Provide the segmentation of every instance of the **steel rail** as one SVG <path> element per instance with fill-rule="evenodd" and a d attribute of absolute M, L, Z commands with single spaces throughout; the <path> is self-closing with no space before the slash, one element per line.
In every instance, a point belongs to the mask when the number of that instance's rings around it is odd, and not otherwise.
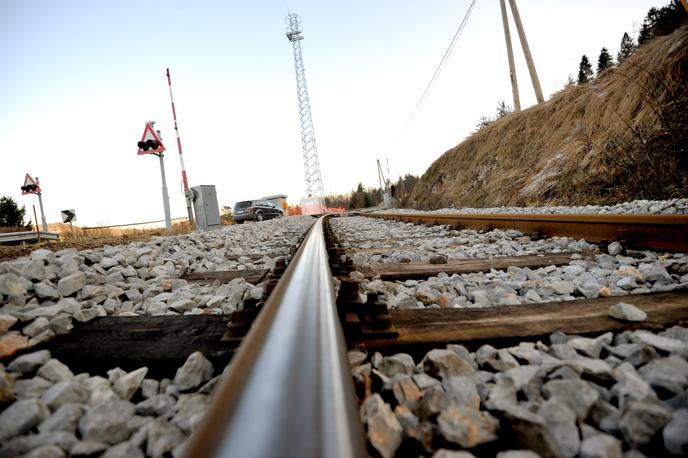
<path fill-rule="evenodd" d="M 620 241 L 624 247 L 631 248 L 688 252 L 688 215 L 649 215 L 549 214 L 449 214 L 373 212 L 361 214 L 372 217 L 430 224 L 442 224 L 469 229 L 515 229 L 528 234 L 535 232 L 548 236 L 565 236 L 584 239 L 592 243 Z"/>
<path fill-rule="evenodd" d="M 193 434 L 184 456 L 197 458 L 216 457 L 367 457 L 364 433 L 359 418 L 343 334 L 337 317 L 333 279 L 329 266 L 321 217 L 313 225 L 237 351 L 222 382 L 217 388 L 211 405 L 202 424 Z"/>

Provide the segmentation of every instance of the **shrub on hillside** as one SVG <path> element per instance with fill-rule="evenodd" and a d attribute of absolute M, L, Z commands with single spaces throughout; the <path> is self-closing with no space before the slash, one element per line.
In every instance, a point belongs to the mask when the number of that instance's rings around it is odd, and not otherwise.
<path fill-rule="evenodd" d="M 0 227 L 9 228 L 16 228 L 17 231 L 30 230 L 32 229 L 32 225 L 30 221 L 27 223 L 24 222 L 25 214 L 25 207 L 23 206 L 20 208 L 15 200 L 8 196 L 0 197 Z"/>

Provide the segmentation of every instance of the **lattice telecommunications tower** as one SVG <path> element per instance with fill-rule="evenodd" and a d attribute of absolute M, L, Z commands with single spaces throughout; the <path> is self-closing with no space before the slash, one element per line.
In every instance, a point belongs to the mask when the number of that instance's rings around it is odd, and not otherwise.
<path fill-rule="evenodd" d="M 287 24 L 286 35 L 293 47 L 301 129 L 301 134 L 307 197 L 315 199 L 322 208 L 323 188 L 310 106 L 304 68 L 301 45 L 303 38 L 301 24 L 301 19 L 296 13 L 289 13 L 285 20 Z M 311 213 L 320 213 L 323 209 L 319 209 Z M 306 211 L 302 203 L 302 211 L 307 215 Z"/>

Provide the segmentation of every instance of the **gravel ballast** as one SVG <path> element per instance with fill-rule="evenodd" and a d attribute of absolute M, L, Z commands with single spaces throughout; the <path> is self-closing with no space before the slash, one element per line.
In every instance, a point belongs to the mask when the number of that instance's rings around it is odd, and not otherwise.
<path fill-rule="evenodd" d="M 69 249 L 54 252 L 44 249 L 35 250 L 30 256 L 0 263 L 0 354 L 11 354 L 14 349 L 29 348 L 51 339 L 56 335 L 70 332 L 75 322 L 84 322 L 100 316 L 172 315 L 191 314 L 228 314 L 240 309 L 245 299 L 260 300 L 263 293 L 262 284 L 254 285 L 239 277 L 226 284 L 201 285 L 179 278 L 188 273 L 227 270 L 271 269 L 278 258 L 286 257 L 313 222 L 312 217 L 288 217 L 259 223 L 229 226 L 220 230 L 165 237 L 153 237 L 150 241 L 78 251 Z"/>
<path fill-rule="evenodd" d="M 44 350 L 20 356 L 11 361 L 6 369 L 0 366 L 0 376 L 10 378 L 12 402 L 0 412 L 0 457 L 15 457 L 30 453 L 42 456 L 146 456 L 154 457 L 181 456 L 185 442 L 202 419 L 209 405 L 212 392 L 221 374 L 200 352 L 192 353 L 179 369 L 174 380 L 145 378 L 148 370 L 145 366 L 128 372 L 116 367 L 109 371 L 106 377 L 84 373 L 74 374 L 58 360 L 51 359 L 48 351 Z M 54 366 L 63 367 L 60 378 L 48 376 L 55 373 Z M 191 380 L 189 371 L 199 372 Z M 52 454 L 42 449 L 51 447 Z M 42 365 L 34 364 L 45 360 Z"/>
<path fill-rule="evenodd" d="M 494 230 L 487 232 L 468 230 L 452 230 L 444 226 L 427 226 L 360 217 L 332 219 L 331 225 L 343 248 L 357 248 L 365 251 L 352 253 L 355 266 L 366 269 L 372 263 L 428 263 L 443 257 L 442 263 L 462 259 L 485 259 L 503 256 L 540 255 L 550 253 L 572 252 L 568 265 L 533 268 L 510 267 L 502 270 L 448 275 L 444 273 L 423 280 L 385 281 L 378 279 L 365 279 L 358 271 L 351 274 L 352 278 L 361 280 L 361 293 L 382 293 L 389 308 L 464 307 L 484 307 L 573 300 L 578 299 L 672 291 L 688 288 L 688 255 L 680 253 L 658 253 L 650 251 L 617 251 L 615 245 L 611 250 L 615 255 L 609 254 L 607 248 L 566 237 L 558 237 L 536 240 L 515 230 Z"/>
<path fill-rule="evenodd" d="M 380 456 L 453 456 L 454 450 L 464 450 L 465 456 L 620 457 L 651 457 L 686 456 L 688 448 L 685 426 L 688 422 L 688 328 L 676 326 L 656 334 L 642 331 L 609 332 L 593 338 L 554 333 L 548 342 L 522 342 L 517 346 L 499 349 L 485 344 L 472 353 L 459 344 L 430 350 L 420 361 L 402 353 L 386 356 L 376 353 L 366 356 L 364 348 L 349 352 L 362 421 L 365 426 L 370 451 Z"/>

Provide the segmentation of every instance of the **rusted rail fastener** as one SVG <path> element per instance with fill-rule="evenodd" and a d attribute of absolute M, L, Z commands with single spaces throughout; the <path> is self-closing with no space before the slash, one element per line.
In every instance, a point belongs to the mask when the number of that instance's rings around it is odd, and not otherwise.
<path fill-rule="evenodd" d="M 467 229 L 484 229 L 488 228 L 507 229 L 515 229 L 527 234 L 536 233 L 547 236 L 565 236 L 583 239 L 593 243 L 600 243 L 608 241 L 620 241 L 625 247 L 630 248 L 688 252 L 688 215 L 615 215 L 581 214 L 573 215 L 549 214 L 442 214 L 374 212 L 364 216 L 428 224 L 456 226 L 460 225 Z"/>

